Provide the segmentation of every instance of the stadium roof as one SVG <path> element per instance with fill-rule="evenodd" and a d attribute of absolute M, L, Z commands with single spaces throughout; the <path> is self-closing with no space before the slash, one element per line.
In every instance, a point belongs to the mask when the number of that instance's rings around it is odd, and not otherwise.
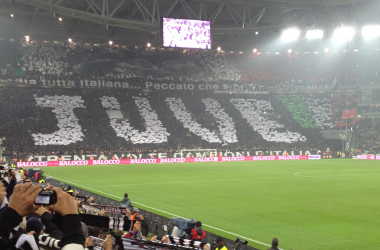
<path fill-rule="evenodd" d="M 257 1 L 249 0 L 0 0 L 0 38 L 21 38 L 27 35 L 36 40 L 47 40 L 66 41 L 70 37 L 75 42 L 106 43 L 111 39 L 115 44 L 144 46 L 148 42 L 157 47 L 161 47 L 161 29 L 160 25 L 162 17 L 168 17 L 211 20 L 213 47 L 221 46 L 227 50 L 244 51 L 266 43 L 286 27 L 295 26 L 301 29 L 318 28 L 326 30 L 331 30 L 343 24 L 358 26 L 368 24 L 379 23 L 378 16 L 380 8 L 379 1 L 349 0 L 278 0 L 274 1 L 264 0 Z"/>

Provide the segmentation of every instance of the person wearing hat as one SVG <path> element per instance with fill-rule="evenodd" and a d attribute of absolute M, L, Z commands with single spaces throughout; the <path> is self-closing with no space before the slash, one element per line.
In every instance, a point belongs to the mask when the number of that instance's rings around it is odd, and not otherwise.
<path fill-rule="evenodd" d="M 279 250 L 278 246 L 279 244 L 279 240 L 277 238 L 273 238 L 272 243 L 272 247 L 266 250 Z"/>
<path fill-rule="evenodd" d="M 220 236 L 218 236 L 215 241 L 216 245 L 217 246 L 215 250 L 229 250 L 225 247 L 227 246 L 224 246 L 224 239 Z"/>
<path fill-rule="evenodd" d="M 44 234 L 43 227 L 43 225 L 41 221 L 36 217 L 32 217 L 28 219 L 25 227 L 25 231 L 29 232 L 27 233 L 34 231 L 37 235 L 41 235 Z"/>
<path fill-rule="evenodd" d="M 73 195 L 74 191 L 73 191 L 71 186 L 69 185 L 66 191 L 68 193 L 71 195 Z"/>
<path fill-rule="evenodd" d="M 196 221 L 195 224 L 195 229 L 192 229 L 191 232 L 189 239 L 192 240 L 197 241 L 201 241 L 206 235 L 205 231 L 201 228 L 202 224 L 200 221 Z"/>

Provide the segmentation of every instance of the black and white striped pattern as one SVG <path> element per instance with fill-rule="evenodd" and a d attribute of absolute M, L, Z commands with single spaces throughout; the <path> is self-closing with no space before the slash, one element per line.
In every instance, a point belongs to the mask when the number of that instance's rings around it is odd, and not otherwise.
<path fill-rule="evenodd" d="M 110 217 L 109 216 L 110 221 L 109 219 L 109 228 L 117 229 L 122 231 L 125 230 L 124 227 L 124 218 Z"/>
<path fill-rule="evenodd" d="M 58 240 L 49 236 L 50 235 L 43 234 L 45 235 L 41 235 L 37 238 L 39 238 L 39 245 L 44 246 L 46 246 L 55 249 L 61 249 L 60 244 L 60 240 Z"/>

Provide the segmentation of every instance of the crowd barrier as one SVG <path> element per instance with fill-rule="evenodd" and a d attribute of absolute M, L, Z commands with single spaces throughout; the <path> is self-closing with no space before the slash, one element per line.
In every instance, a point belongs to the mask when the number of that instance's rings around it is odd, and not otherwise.
<path fill-rule="evenodd" d="M 181 163 L 204 162 L 227 162 L 250 161 L 261 161 L 284 160 L 302 160 L 315 159 L 315 156 L 307 155 L 301 155 L 279 156 L 250 156 L 228 157 L 214 157 L 192 158 L 163 158 L 141 159 L 132 159 L 98 160 L 90 160 L 68 161 L 48 161 L 26 162 L 17 162 L 17 167 L 45 167 L 68 166 L 93 165 L 108 165 L 131 164 L 145 164 L 168 163 Z"/>
<path fill-rule="evenodd" d="M 144 215 L 144 220 L 149 226 L 149 233 L 160 236 L 167 235 L 167 234 L 171 235 L 174 227 L 172 223 L 172 219 L 154 213 L 143 209 L 139 208 L 139 214 Z M 79 195 L 84 196 L 92 197 L 94 198 L 93 202 L 98 204 L 116 206 L 120 206 L 120 201 L 109 198 L 89 191 L 81 188 L 75 185 L 64 183 L 64 187 L 70 185 L 73 190 L 78 191 Z M 216 239 L 218 235 L 212 233 L 206 230 L 206 237 L 205 242 L 211 243 L 212 249 L 215 249 L 215 244 L 213 244 Z M 229 249 L 234 249 L 234 241 L 230 239 L 223 237 L 225 246 Z M 47 179 L 47 182 L 54 186 L 61 186 L 62 183 L 60 181 L 52 179 Z M 258 250 L 258 249 L 248 245 L 240 245 L 239 250 Z M 110 216 L 115 217 L 122 217 L 118 214 L 109 213 Z M 197 219 L 202 221 L 202 218 L 195 218 Z M 236 238 L 236 236 L 231 236 L 231 238 Z M 133 201 L 132 199 L 132 204 L 134 204 Z"/>
<path fill-rule="evenodd" d="M 357 155 L 357 158 L 355 159 L 370 160 L 380 160 L 380 155 L 369 155 L 363 154 L 365 155 Z"/>

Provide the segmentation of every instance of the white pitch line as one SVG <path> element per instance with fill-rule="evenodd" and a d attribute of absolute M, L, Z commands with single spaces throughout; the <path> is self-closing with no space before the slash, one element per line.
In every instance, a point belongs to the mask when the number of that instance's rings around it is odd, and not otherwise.
<path fill-rule="evenodd" d="M 349 178 L 333 178 L 336 177 L 345 177 L 349 176 L 366 175 L 373 175 L 371 174 L 346 174 L 334 175 L 316 176 L 309 176 L 300 175 L 298 174 L 302 173 L 319 172 L 320 173 L 324 171 L 300 171 L 302 172 L 297 172 L 293 175 L 300 177 L 312 178 L 329 179 L 334 179 L 343 180 L 343 179 L 347 180 Z M 361 172 L 374 171 L 379 172 L 379 170 L 359 170 Z M 358 171 L 357 170 L 353 170 L 356 171 Z"/>
<path fill-rule="evenodd" d="M 232 235 L 249 240 L 256 243 L 270 247 L 271 245 L 243 236 L 221 229 L 205 224 L 202 223 L 204 226 Z M 105 194 L 109 196 L 115 197 L 119 199 L 122 199 L 122 197 L 120 197 L 110 194 L 104 192 L 88 187 L 78 184 L 62 179 L 51 176 L 52 177 L 56 179 L 60 180 L 64 182 L 73 184 L 74 185 L 79 186 L 101 193 Z M 178 215 L 173 214 L 169 212 L 164 211 L 156 208 L 145 205 L 134 201 L 134 203 L 151 209 L 154 210 L 168 214 L 176 217 L 180 217 L 184 219 L 189 220 L 189 219 L 183 217 Z M 285 249 L 281 249 L 279 250 L 283 250 Z"/>
<path fill-rule="evenodd" d="M 302 177 L 311 178 L 326 179 L 336 179 L 341 180 L 346 179 L 348 178 L 333 178 L 326 176 L 311 176 L 297 175 L 300 173 L 306 173 L 304 172 L 298 172 L 294 174 L 295 176 Z M 309 172 L 311 171 L 307 171 L 305 172 Z"/>

